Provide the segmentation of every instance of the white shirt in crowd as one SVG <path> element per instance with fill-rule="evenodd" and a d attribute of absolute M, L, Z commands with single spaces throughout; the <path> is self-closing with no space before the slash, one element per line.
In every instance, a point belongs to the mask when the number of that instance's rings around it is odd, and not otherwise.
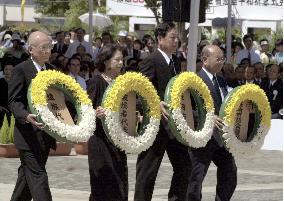
<path fill-rule="evenodd" d="M 69 58 L 73 57 L 71 56 L 76 53 L 76 50 L 79 45 L 83 45 L 85 47 L 86 51 L 86 53 L 88 53 L 93 56 L 92 57 L 94 60 L 95 58 L 94 52 L 92 46 L 89 42 L 84 41 L 80 42 L 77 40 L 75 41 L 74 42 L 69 44 L 68 48 L 65 54 L 65 57 Z"/>
<path fill-rule="evenodd" d="M 75 79 L 77 83 L 79 83 L 81 87 L 85 90 L 86 90 L 86 87 L 87 89 L 85 78 L 84 80 L 81 76 L 77 75 L 76 76 L 71 73 L 69 73 L 70 76 Z"/>
<path fill-rule="evenodd" d="M 252 65 L 258 62 L 261 62 L 260 53 L 260 51 L 252 48 L 252 49 L 249 50 L 247 49 L 240 50 L 237 54 L 236 61 L 237 64 L 240 64 L 242 60 L 242 59 L 246 58 L 252 59 L 251 60 L 251 63 Z M 249 57 L 249 52 L 250 54 L 250 58 Z"/>

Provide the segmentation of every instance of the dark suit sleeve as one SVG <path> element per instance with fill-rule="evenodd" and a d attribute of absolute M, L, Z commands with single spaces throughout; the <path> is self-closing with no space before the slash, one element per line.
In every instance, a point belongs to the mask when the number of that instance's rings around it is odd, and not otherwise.
<path fill-rule="evenodd" d="M 145 59 L 139 64 L 139 71 L 144 75 L 149 78 L 149 79 L 152 83 L 154 82 L 155 74 L 155 68 L 153 66 L 153 62 L 149 57 Z"/>
<path fill-rule="evenodd" d="M 29 113 L 25 107 L 25 105 L 23 102 L 26 98 L 25 81 L 24 73 L 22 68 L 20 67 L 16 67 L 13 72 L 12 78 L 11 79 L 8 85 L 8 103 L 10 111 L 11 111 L 15 118 L 17 120 L 24 125 L 26 117 Z"/>
<path fill-rule="evenodd" d="M 87 84 L 87 93 L 92 102 L 93 107 L 96 108 L 101 105 L 102 99 L 107 86 L 104 83 L 102 79 L 98 76 L 95 77 L 90 79 Z"/>

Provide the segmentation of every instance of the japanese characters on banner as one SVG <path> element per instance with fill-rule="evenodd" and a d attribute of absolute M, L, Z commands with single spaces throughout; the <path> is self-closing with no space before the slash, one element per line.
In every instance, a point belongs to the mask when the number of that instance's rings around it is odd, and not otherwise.
<path fill-rule="evenodd" d="M 283 0 L 231 0 L 232 4 L 232 5 L 245 6 L 283 6 Z M 228 5 L 228 0 L 208 0 L 209 7 L 210 6 L 217 6 Z M 143 5 L 145 4 L 145 0 L 112 0 L 120 3 L 126 3 L 139 5 Z"/>
<path fill-rule="evenodd" d="M 283 10 L 282 12 L 283 4 L 283 0 L 231 0 L 233 7 L 233 11 L 235 16 L 239 19 L 246 20 L 269 21 L 278 21 L 283 20 Z M 153 12 L 148 8 L 145 7 L 145 0 L 106 0 L 107 10 L 107 15 L 119 15 L 124 16 L 139 17 L 154 18 Z M 209 20 L 219 17 L 222 18 L 227 17 L 227 8 L 228 0 L 208 0 L 208 7 L 206 11 L 206 19 Z M 258 24 L 257 27 L 263 27 L 263 24 Z M 133 24 L 141 24 L 141 21 Z M 160 8 L 159 10 L 160 14 L 162 11 Z M 246 24 L 246 26 L 251 26 L 250 24 Z"/>
<path fill-rule="evenodd" d="M 232 5 L 239 6 L 283 6 L 283 0 L 231 0 Z M 208 4 L 210 8 L 212 6 L 217 6 L 228 5 L 228 0 L 208 0 Z"/>

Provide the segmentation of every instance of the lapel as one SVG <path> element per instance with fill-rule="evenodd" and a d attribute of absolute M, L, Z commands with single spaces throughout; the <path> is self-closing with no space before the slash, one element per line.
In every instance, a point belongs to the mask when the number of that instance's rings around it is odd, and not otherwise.
<path fill-rule="evenodd" d="M 223 94 L 224 98 L 224 100 L 228 93 L 226 85 L 227 87 L 227 85 L 225 81 L 222 77 L 218 76 L 217 77 L 218 82 Z"/>
<path fill-rule="evenodd" d="M 172 75 L 169 77 L 174 77 L 175 75 L 173 72 L 172 74 L 172 70 L 171 68 L 162 54 L 159 50 L 157 50 L 153 53 L 156 54 L 153 56 L 157 59 L 155 59 L 157 63 L 156 64 L 160 69 L 161 67 L 161 71 L 164 72 L 169 73 L 167 74 Z M 180 73 L 180 69 L 177 62 L 175 58 L 173 56 L 172 61 L 173 59 L 174 63 L 176 74 L 178 74 Z"/>
<path fill-rule="evenodd" d="M 219 112 L 220 107 L 222 103 L 220 102 L 216 91 L 214 86 L 212 82 L 206 73 L 202 68 L 198 73 L 198 74 L 202 79 L 208 87 L 209 89 L 214 102 L 215 110 L 215 114 L 218 114 Z"/>
<path fill-rule="evenodd" d="M 158 80 L 166 80 L 167 83 L 169 81 L 171 77 L 173 77 L 172 73 L 168 64 L 163 56 L 160 52 L 161 51 L 156 50 L 153 54 L 154 59 L 155 67 L 157 70 L 156 75 L 157 73 Z"/>
<path fill-rule="evenodd" d="M 28 59 L 25 65 L 25 75 L 27 79 L 28 85 L 30 84 L 31 80 L 35 77 L 36 77 L 37 72 L 36 68 L 33 63 L 31 59 Z"/>
<path fill-rule="evenodd" d="M 27 80 L 28 84 L 29 85 L 32 79 L 35 78 L 38 72 L 31 59 L 29 59 L 26 61 L 25 68 L 25 76 Z M 46 63 L 45 64 L 47 70 L 51 70 L 54 69 L 54 66 L 50 65 L 52 64 Z"/>
<path fill-rule="evenodd" d="M 166 60 L 159 50 L 156 50 L 154 54 L 156 55 L 154 55 L 156 59 L 156 61 L 160 62 L 160 66 L 163 68 L 167 67 L 168 69 L 169 67 L 169 66 L 167 62 L 166 61 Z"/>

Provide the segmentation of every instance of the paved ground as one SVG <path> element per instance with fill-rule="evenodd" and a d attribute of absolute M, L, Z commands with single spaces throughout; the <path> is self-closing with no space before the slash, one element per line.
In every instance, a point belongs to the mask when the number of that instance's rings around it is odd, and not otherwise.
<path fill-rule="evenodd" d="M 252 157 L 238 161 L 238 184 L 237 189 L 231 201 L 279 201 L 283 200 L 283 151 L 261 151 Z M 75 156 L 72 151 L 71 156 L 61 157 L 50 157 L 48 161 L 47 167 L 51 189 L 55 201 L 87 201 L 89 194 L 89 180 L 87 158 L 86 156 Z M 17 176 L 17 168 L 19 164 L 19 159 L 12 159 L 0 158 L 0 201 L 9 201 Z M 165 156 L 160 169 L 155 188 L 153 197 L 153 201 L 166 201 L 170 180 L 172 173 L 172 167 L 167 157 Z M 208 201 L 214 200 L 216 180 L 216 167 L 211 165 L 205 180 L 203 191 L 203 200 Z M 133 193 L 135 181 L 135 171 L 136 155 L 129 155 L 128 159 L 129 173 L 129 201 L 133 201 Z"/>

